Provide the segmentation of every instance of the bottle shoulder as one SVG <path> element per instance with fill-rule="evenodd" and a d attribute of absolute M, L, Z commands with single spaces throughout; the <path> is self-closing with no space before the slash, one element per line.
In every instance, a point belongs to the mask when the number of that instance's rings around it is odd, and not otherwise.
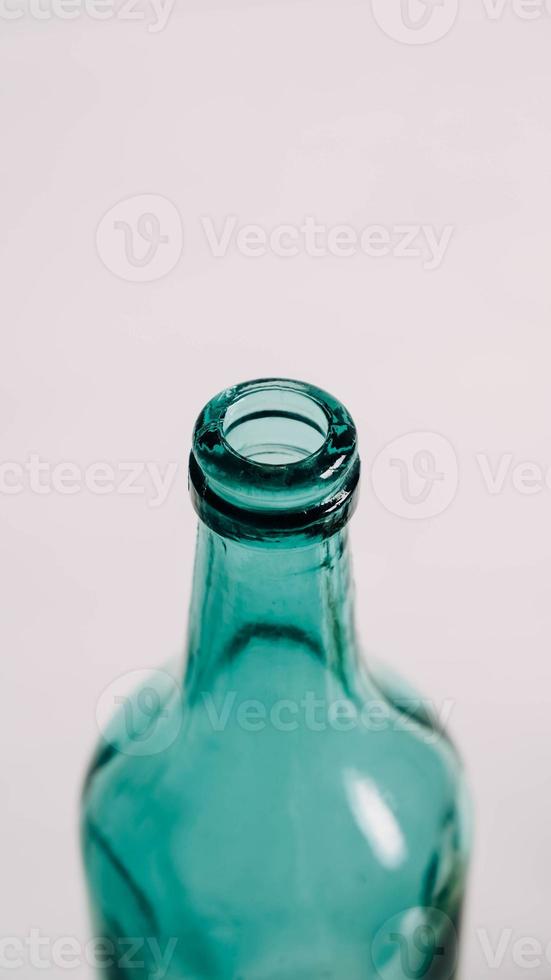
<path fill-rule="evenodd" d="M 462 821 L 467 799 L 461 763 L 454 748 L 426 699 L 421 698 L 408 684 L 381 667 L 359 674 L 353 689 L 347 689 L 305 654 L 300 665 L 298 688 L 290 685 L 284 663 L 279 676 L 262 689 L 253 660 L 248 666 L 245 659 L 209 690 L 191 700 L 170 672 L 158 671 L 118 706 L 90 765 L 83 796 L 84 813 L 102 820 L 106 810 L 112 823 L 118 810 L 123 821 L 133 809 L 146 812 L 182 823 L 190 815 L 198 822 L 204 808 L 234 810 L 236 818 L 242 819 L 240 799 L 260 819 L 267 806 L 286 820 L 293 807 L 302 807 L 312 822 L 326 820 L 322 800 L 332 816 L 341 809 L 362 831 L 362 812 L 378 812 L 387 824 L 401 828 L 406 837 L 418 834 L 430 844 L 431 834 L 454 813 Z"/>
<path fill-rule="evenodd" d="M 395 705 L 396 688 L 383 692 L 371 679 L 353 694 L 337 685 L 308 660 L 294 665 L 301 668 L 304 706 L 295 713 L 293 696 L 270 701 L 259 691 L 258 676 L 245 670 L 244 662 L 209 693 L 190 702 L 183 691 L 161 690 L 151 722 L 151 740 L 133 741 L 127 723 L 132 714 L 120 705 L 106 740 L 94 759 L 83 800 L 83 843 L 88 876 L 101 896 L 103 918 L 116 919 L 121 905 L 129 909 L 141 928 L 179 935 L 199 921 L 209 922 L 209 954 L 216 955 L 229 940 L 238 948 L 246 936 L 257 937 L 263 950 L 272 947 L 274 922 L 282 935 L 298 930 L 306 937 L 322 932 L 339 952 L 339 963 L 352 949 L 365 950 L 384 926 L 406 909 L 437 908 L 453 921 L 460 904 L 468 850 L 462 786 L 455 752 L 439 733 L 410 717 L 407 725 Z M 379 714 L 370 715 L 371 724 L 361 724 L 354 712 L 379 700 Z M 161 925 L 144 920 L 148 908 L 154 908 Z M 363 968 L 351 963 L 349 977 L 364 977 Z M 289 693 L 289 679 L 282 664 L 281 688 Z M 131 698 L 132 707 L 146 704 L 138 690 Z"/>

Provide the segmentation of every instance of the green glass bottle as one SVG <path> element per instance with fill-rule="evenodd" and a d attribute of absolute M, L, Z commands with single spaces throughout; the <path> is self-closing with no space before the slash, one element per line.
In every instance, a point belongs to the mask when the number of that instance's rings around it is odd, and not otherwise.
<path fill-rule="evenodd" d="M 197 421 L 190 460 L 190 491 L 199 522 L 187 655 L 180 679 L 156 672 L 127 700 L 122 699 L 89 770 L 83 797 L 83 849 L 96 933 L 105 938 L 101 961 L 108 980 L 412 980 L 450 980 L 457 975 L 458 935 L 468 853 L 468 825 L 461 767 L 451 742 L 403 685 L 378 678 L 362 660 L 355 629 L 347 523 L 355 507 L 360 470 L 355 427 L 346 409 L 325 391 L 290 380 L 262 380 L 229 388 L 207 405 Z"/>

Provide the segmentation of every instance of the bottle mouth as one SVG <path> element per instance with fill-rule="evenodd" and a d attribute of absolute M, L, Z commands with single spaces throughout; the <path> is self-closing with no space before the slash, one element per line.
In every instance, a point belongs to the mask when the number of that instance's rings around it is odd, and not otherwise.
<path fill-rule="evenodd" d="M 190 463 L 190 491 L 195 508 L 202 520 L 221 534 L 236 538 L 255 538 L 300 534 L 312 535 L 332 533 L 346 522 L 352 513 L 359 476 L 356 429 L 349 414 L 343 405 L 325 391 L 302 382 L 285 379 L 262 379 L 237 385 L 220 393 L 205 406 L 195 425 Z"/>

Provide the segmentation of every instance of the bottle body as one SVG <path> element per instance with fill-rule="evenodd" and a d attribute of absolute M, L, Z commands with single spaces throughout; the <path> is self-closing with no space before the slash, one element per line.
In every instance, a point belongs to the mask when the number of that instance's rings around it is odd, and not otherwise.
<path fill-rule="evenodd" d="M 381 685 L 364 664 L 355 636 L 347 528 L 299 541 L 234 540 L 200 522 L 186 664 L 181 676 L 154 675 L 127 705 L 121 705 L 91 767 L 83 801 L 83 848 L 97 934 L 109 941 L 104 974 L 110 979 L 154 977 L 180 980 L 400 980 L 411 977 L 444 980 L 456 977 L 459 925 L 468 851 L 464 785 L 459 760 L 448 738 L 406 698 Z"/>

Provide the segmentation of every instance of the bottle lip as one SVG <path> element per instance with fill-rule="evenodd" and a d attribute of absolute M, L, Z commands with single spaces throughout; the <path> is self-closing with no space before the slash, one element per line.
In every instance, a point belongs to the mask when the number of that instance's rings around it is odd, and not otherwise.
<path fill-rule="evenodd" d="M 309 384 L 291 379 L 266 378 L 245 382 L 226 389 L 209 401 L 196 420 L 189 466 L 189 485 L 193 504 L 201 519 L 219 533 L 235 538 L 260 538 L 303 535 L 307 537 L 332 534 L 348 520 L 354 509 L 360 469 L 355 425 L 346 408 L 328 392 Z M 260 426 L 267 420 L 296 426 L 314 446 L 313 451 L 304 449 L 285 461 L 267 462 L 264 457 L 270 458 L 271 447 L 264 447 L 259 459 L 236 448 L 234 434 L 239 425 Z"/>

